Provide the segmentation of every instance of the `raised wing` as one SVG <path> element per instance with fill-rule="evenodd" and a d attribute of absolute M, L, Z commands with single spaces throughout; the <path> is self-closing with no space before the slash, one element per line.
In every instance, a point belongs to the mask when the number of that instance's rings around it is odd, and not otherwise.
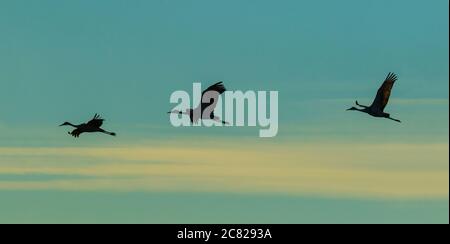
<path fill-rule="evenodd" d="M 202 98 L 207 92 L 211 91 L 214 91 L 218 93 L 219 95 L 225 92 L 226 90 L 226 89 L 223 84 L 223 82 L 219 82 L 209 87 L 205 90 L 202 93 Z"/>
<path fill-rule="evenodd" d="M 104 121 L 104 119 L 103 119 L 97 114 L 95 114 L 94 118 L 90 121 L 87 123 L 87 126 L 98 128 L 102 126 Z"/>
<path fill-rule="evenodd" d="M 381 87 L 380 87 L 374 100 L 371 106 L 372 108 L 382 112 L 385 108 L 389 101 L 389 100 L 394 83 L 397 81 L 397 76 L 393 73 L 390 72 L 387 76 Z"/>
<path fill-rule="evenodd" d="M 220 95 L 224 93 L 226 90 L 225 85 L 224 87 L 223 82 L 219 82 L 207 88 L 206 90 L 202 92 L 201 111 L 202 115 L 204 114 L 203 113 L 206 108 L 213 109 L 214 109 Z M 211 118 L 215 117 L 214 116 L 213 110 L 211 110 L 211 114 L 208 116 Z M 204 98 L 206 99 L 204 102 Z M 210 107 L 213 106 L 214 104 L 214 107 Z"/>

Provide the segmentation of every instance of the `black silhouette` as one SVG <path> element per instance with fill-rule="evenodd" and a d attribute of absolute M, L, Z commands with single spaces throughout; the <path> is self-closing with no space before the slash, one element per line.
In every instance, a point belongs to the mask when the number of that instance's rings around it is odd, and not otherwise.
<path fill-rule="evenodd" d="M 394 83 L 397 81 L 397 76 L 393 73 L 389 73 L 386 78 L 384 82 L 378 91 L 376 97 L 371 106 L 360 105 L 357 100 L 355 104 L 363 109 L 359 109 L 355 107 L 351 107 L 348 111 L 351 110 L 363 112 L 375 117 L 380 117 L 389 119 L 397 122 L 401 122 L 400 120 L 392 118 L 389 113 L 385 113 L 384 110 L 389 100 Z"/>
<path fill-rule="evenodd" d="M 220 123 L 228 125 L 229 123 L 220 119 L 220 118 L 214 115 L 214 110 L 217 104 L 218 99 L 220 95 L 224 93 L 226 89 L 223 84 L 223 82 L 219 82 L 209 87 L 204 91 L 202 92 L 201 103 L 194 109 L 187 109 L 183 112 L 184 111 L 174 110 L 167 113 L 171 113 L 189 115 L 191 123 L 198 123 L 199 120 L 213 120 Z"/>
<path fill-rule="evenodd" d="M 67 133 L 77 138 L 83 133 L 88 133 L 99 132 L 113 136 L 116 136 L 116 133 L 106 131 L 100 128 L 103 124 L 104 120 L 97 114 L 95 114 L 94 118 L 90 121 L 87 123 L 78 125 L 74 125 L 68 122 L 66 122 L 59 126 L 71 126 L 77 128 L 71 132 Z"/>

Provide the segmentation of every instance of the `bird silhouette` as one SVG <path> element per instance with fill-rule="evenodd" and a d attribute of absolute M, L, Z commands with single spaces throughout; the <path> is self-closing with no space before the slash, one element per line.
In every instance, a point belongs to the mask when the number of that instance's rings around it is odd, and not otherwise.
<path fill-rule="evenodd" d="M 174 114 L 187 115 L 189 116 L 191 123 L 198 123 L 199 120 L 213 120 L 222 124 L 226 125 L 230 124 L 227 122 L 222 120 L 214 114 L 214 109 L 216 108 L 219 96 L 224 93 L 226 89 L 223 84 L 223 82 L 219 82 L 207 88 L 207 89 L 202 92 L 201 101 L 199 105 L 194 109 L 189 108 L 184 111 L 175 110 L 168 112 L 169 114 L 174 113 Z"/>
<path fill-rule="evenodd" d="M 94 118 L 87 123 L 82 124 L 78 125 L 75 125 L 69 122 L 65 122 L 59 126 L 71 126 L 75 128 L 77 128 L 71 132 L 68 132 L 68 134 L 72 135 L 72 136 L 77 138 L 83 133 L 90 133 L 99 132 L 113 136 L 116 136 L 116 133 L 106 131 L 101 128 L 100 128 L 103 124 L 104 120 L 97 114 L 95 114 Z"/>
<path fill-rule="evenodd" d="M 394 83 L 397 81 L 397 76 L 393 73 L 390 72 L 387 76 L 381 87 L 379 89 L 373 103 L 369 106 L 362 105 L 358 103 L 358 101 L 355 102 L 357 106 L 361 107 L 361 109 L 354 107 L 347 109 L 349 111 L 358 111 L 363 112 L 375 117 L 380 117 L 389 119 L 400 123 L 401 121 L 397 119 L 392 118 L 389 113 L 385 113 L 384 110 L 388 103 Z"/>

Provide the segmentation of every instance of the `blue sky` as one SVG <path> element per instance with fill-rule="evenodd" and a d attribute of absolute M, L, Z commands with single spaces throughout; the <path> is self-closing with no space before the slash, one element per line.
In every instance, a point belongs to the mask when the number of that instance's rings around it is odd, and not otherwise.
<path fill-rule="evenodd" d="M 11 182 L 50 183 L 62 173 L 68 179 L 73 174 L 83 180 L 89 170 L 88 162 L 95 164 L 118 163 L 108 158 L 98 157 L 99 151 L 84 155 L 83 147 L 98 150 L 117 147 L 122 149 L 158 145 L 166 149 L 176 140 L 195 141 L 199 139 L 222 141 L 229 146 L 240 140 L 256 146 L 287 145 L 291 148 L 306 148 L 307 160 L 329 167 L 329 159 L 310 156 L 323 146 L 326 151 L 343 144 L 349 146 L 336 155 L 336 160 L 349 160 L 344 166 L 357 175 L 361 170 L 380 170 L 373 166 L 375 156 L 351 152 L 361 144 L 365 153 L 372 144 L 386 149 L 389 144 L 399 152 L 393 152 L 391 168 L 382 166 L 385 173 L 399 173 L 399 179 L 410 180 L 407 157 L 422 149 L 425 162 L 414 161 L 413 168 L 435 173 L 448 180 L 448 146 L 449 50 L 448 1 L 399 0 L 395 1 L 292 1 L 223 1 L 139 0 L 128 2 L 113 0 L 108 1 L 4 0 L 0 5 L 0 153 L 0 194 L 22 194 L 22 190 L 42 191 L 22 185 L 12 187 Z M 192 90 L 192 82 L 202 82 L 205 86 L 221 79 L 230 90 L 278 90 L 280 100 L 280 128 L 278 137 L 263 141 L 257 138 L 258 128 L 171 128 L 166 112 L 173 107 L 169 102 L 170 94 L 176 90 Z M 345 111 L 357 99 L 364 104 L 370 104 L 379 86 L 389 70 L 399 75 L 387 111 L 404 121 L 402 125 Z M 90 135 L 74 141 L 57 125 L 67 120 L 76 123 L 89 119 L 95 113 L 101 113 L 107 120 L 105 127 L 120 134 L 116 139 Z M 336 195 L 318 189 L 317 201 L 344 202 L 349 193 L 351 201 L 372 201 L 357 189 L 349 190 L 343 186 Z M 448 204 L 448 184 L 431 199 L 419 197 L 421 192 L 412 192 L 411 204 L 422 203 L 421 208 L 434 213 L 443 210 L 423 202 L 430 201 Z M 289 197 L 296 199 L 316 199 L 310 188 L 288 192 Z M 381 199 L 386 203 L 376 207 L 375 214 L 390 210 L 391 199 L 382 194 Z M 235 192 L 224 191 L 224 185 L 208 191 L 234 199 Z M 82 148 L 78 151 L 55 155 L 53 148 Z M 10 211 L 14 221 L 14 204 L 3 207 L 0 202 L 0 213 Z M 42 186 L 51 199 L 57 199 L 56 189 Z M 248 175 L 253 181 L 245 183 L 261 187 L 254 175 Z M 277 198 L 277 187 L 263 194 Z M 367 221 L 382 222 L 376 215 L 369 215 Z M 51 168 L 59 161 L 68 169 Z M 166 191 L 164 187 L 145 193 L 150 197 L 156 191 Z M 84 191 L 78 188 L 77 197 L 83 198 Z M 344 218 L 335 210 L 336 222 Z M 45 154 L 35 150 L 41 148 L 50 148 Z M 181 193 L 172 193 L 174 198 L 183 198 Z M 100 190 L 105 194 L 111 190 L 107 187 Z M 193 145 L 191 149 L 195 152 L 200 145 Z M 388 221 L 403 220 L 394 216 Z M 138 160 L 151 160 L 146 155 Z M 289 158 L 285 164 L 297 162 Z M 288 211 L 297 211 L 291 204 Z M 166 216 L 172 220 L 179 220 L 173 216 Z M 184 147 L 176 142 L 177 149 Z M 133 192 L 131 185 L 126 191 Z M 409 221 L 420 221 L 418 217 Z M 190 221 L 180 217 L 179 221 Z"/>

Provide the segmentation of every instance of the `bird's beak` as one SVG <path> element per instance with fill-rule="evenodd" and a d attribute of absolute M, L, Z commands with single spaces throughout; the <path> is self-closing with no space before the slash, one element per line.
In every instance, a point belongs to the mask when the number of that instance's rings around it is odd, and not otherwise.
<path fill-rule="evenodd" d="M 58 126 L 61 126 L 59 127 L 66 125 L 64 123 Z"/>

